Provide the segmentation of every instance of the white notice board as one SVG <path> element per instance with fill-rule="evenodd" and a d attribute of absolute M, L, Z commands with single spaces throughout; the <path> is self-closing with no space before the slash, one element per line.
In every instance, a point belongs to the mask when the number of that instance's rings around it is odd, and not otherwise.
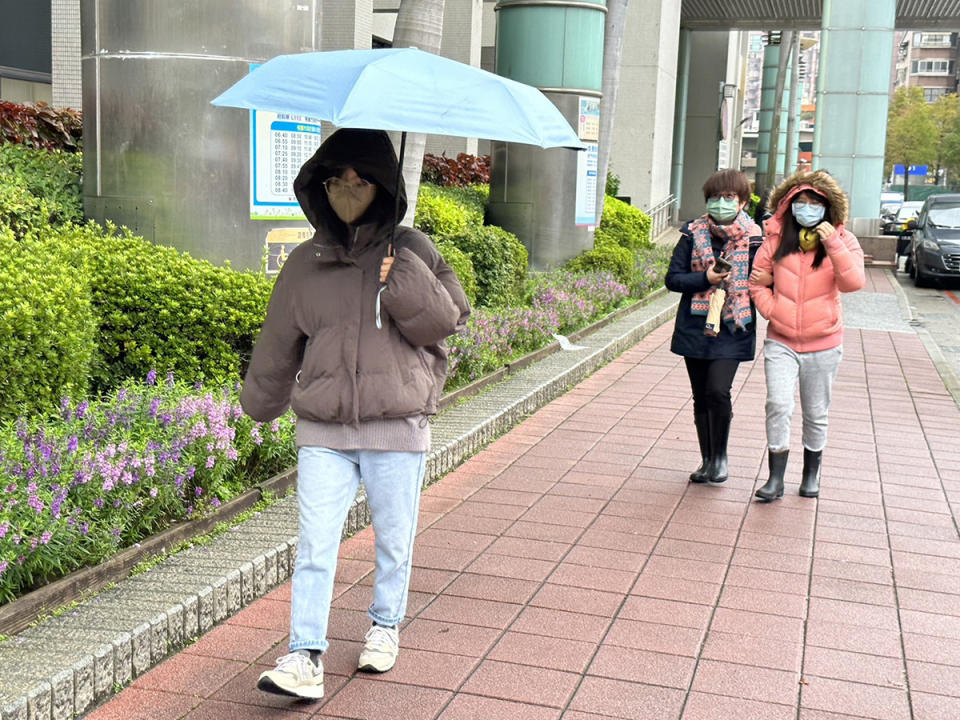
<path fill-rule="evenodd" d="M 598 161 L 598 143 L 586 143 L 586 150 L 577 152 L 577 169 L 575 215 L 575 224 L 579 226 L 592 226 L 596 224 L 596 204 Z"/>

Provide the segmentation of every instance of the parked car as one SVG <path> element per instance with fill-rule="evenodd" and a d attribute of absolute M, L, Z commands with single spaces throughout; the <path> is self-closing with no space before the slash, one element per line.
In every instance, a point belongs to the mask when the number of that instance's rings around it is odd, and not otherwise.
<path fill-rule="evenodd" d="M 934 279 L 960 278 L 960 194 L 940 194 L 928 197 L 916 219 L 908 221 L 908 228 L 913 231 L 906 268 L 918 287 L 924 286 Z"/>
<path fill-rule="evenodd" d="M 906 230 L 906 225 L 908 221 L 917 217 L 923 205 L 923 201 L 907 201 L 901 205 L 892 219 L 883 224 L 882 231 L 883 235 L 899 235 Z"/>
<path fill-rule="evenodd" d="M 899 192 L 881 191 L 880 210 L 880 216 L 885 222 L 893 218 L 903 202 L 903 194 Z"/>

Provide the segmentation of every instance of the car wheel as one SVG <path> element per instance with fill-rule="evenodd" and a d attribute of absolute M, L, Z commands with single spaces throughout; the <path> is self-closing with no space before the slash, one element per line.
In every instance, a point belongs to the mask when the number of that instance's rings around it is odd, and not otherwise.
<path fill-rule="evenodd" d="M 919 263 L 915 263 L 913 267 L 913 277 L 916 288 L 922 288 L 929 287 L 931 283 L 931 277 L 925 273 Z"/>
<path fill-rule="evenodd" d="M 913 255 L 912 253 L 907 255 L 907 259 L 905 265 L 905 269 L 911 279 L 915 279 L 916 276 Z"/>

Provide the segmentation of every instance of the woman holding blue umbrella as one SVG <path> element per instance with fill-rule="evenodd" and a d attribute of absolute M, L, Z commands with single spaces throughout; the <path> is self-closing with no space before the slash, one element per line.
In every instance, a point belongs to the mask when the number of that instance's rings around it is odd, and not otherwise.
<path fill-rule="evenodd" d="M 405 211 L 406 196 L 392 144 L 384 131 L 341 129 L 328 138 L 300 171 L 293 188 L 316 234 L 291 252 L 278 277 L 240 396 L 244 410 L 256 420 L 271 421 L 291 407 L 297 416 L 299 540 L 292 585 L 290 651 L 259 677 L 260 690 L 314 700 L 323 696 L 322 654 L 328 647 L 326 632 L 342 528 L 361 479 L 365 487 L 375 535 L 376 565 L 372 602 L 367 612 L 372 622 L 357 664 L 361 671 L 386 672 L 396 663 L 399 643 L 398 628 L 405 614 L 425 457 L 431 443 L 428 417 L 436 412 L 448 364 L 443 339 L 463 326 L 470 310 L 456 276 L 423 233 L 395 224 Z"/>

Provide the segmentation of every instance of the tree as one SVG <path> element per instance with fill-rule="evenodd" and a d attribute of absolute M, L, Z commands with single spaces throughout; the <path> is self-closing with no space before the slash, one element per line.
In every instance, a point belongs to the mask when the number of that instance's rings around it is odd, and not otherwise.
<path fill-rule="evenodd" d="M 400 0 L 393 39 L 393 48 L 416 47 L 423 51 L 440 54 L 445 0 Z M 412 227 L 415 212 L 426 139 L 424 134 L 407 133 L 403 172 L 408 204 L 407 212 L 401 223 Z"/>
<path fill-rule="evenodd" d="M 904 182 L 904 199 L 909 200 L 909 168 L 911 164 L 917 165 L 932 164 L 937 160 L 937 135 L 930 106 L 924 101 L 922 89 L 902 87 L 895 92 L 889 108 L 885 160 L 887 172 L 896 164 L 901 164 L 905 167 Z"/>
<path fill-rule="evenodd" d="M 613 128 L 619 82 L 624 31 L 629 0 L 608 0 L 605 27 L 602 73 L 602 94 L 600 104 L 600 129 L 598 151 L 598 162 L 596 206 L 597 225 L 599 225 L 603 210 L 606 192 L 606 183 L 609 167 L 609 160 L 613 136 Z"/>
<path fill-rule="evenodd" d="M 960 101 L 956 94 L 940 96 L 931 106 L 931 116 L 936 132 L 936 176 L 939 184 L 942 171 L 946 171 L 950 178 L 954 178 L 960 158 L 960 147 L 957 142 L 960 138 Z"/>

